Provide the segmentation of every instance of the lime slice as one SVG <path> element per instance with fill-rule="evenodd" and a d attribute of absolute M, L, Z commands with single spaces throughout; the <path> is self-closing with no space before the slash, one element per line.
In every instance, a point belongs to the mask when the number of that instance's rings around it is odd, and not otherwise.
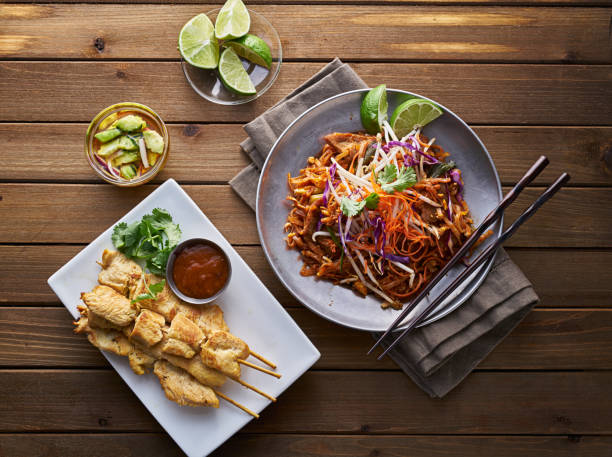
<path fill-rule="evenodd" d="M 398 106 L 393 113 L 390 124 L 397 136 L 401 138 L 409 133 L 416 127 L 423 127 L 444 113 L 438 106 L 431 102 L 423 99 L 415 98 L 406 101 Z"/>
<path fill-rule="evenodd" d="M 199 14 L 187 22 L 180 31 L 178 47 L 183 58 L 190 64 L 199 68 L 212 69 L 217 67 L 219 59 L 219 45 L 214 33 L 214 26 L 208 17 L 204 14 Z"/>
<path fill-rule="evenodd" d="M 387 120 L 387 114 L 388 106 L 386 94 L 386 85 L 382 84 L 372 89 L 367 93 L 362 102 L 360 112 L 362 124 L 368 133 L 372 134 L 376 134 L 381 131 L 383 122 Z"/>
<path fill-rule="evenodd" d="M 248 74 L 244 68 L 242 62 L 234 50 L 230 48 L 226 48 L 222 53 L 219 62 L 219 73 L 222 83 L 230 90 L 242 95 L 252 95 L 256 93 L 256 90 Z"/>
<path fill-rule="evenodd" d="M 257 36 L 250 34 L 248 34 L 240 38 L 233 40 L 224 42 L 223 46 L 232 48 L 240 56 L 256 64 L 266 68 L 270 68 L 272 63 L 272 57 L 270 49 L 266 42 Z"/>
<path fill-rule="evenodd" d="M 247 9 L 242 1 L 243 0 L 227 0 L 219 12 L 215 25 L 215 34 L 218 39 L 229 40 L 238 38 L 248 33 L 250 26 L 250 17 Z"/>

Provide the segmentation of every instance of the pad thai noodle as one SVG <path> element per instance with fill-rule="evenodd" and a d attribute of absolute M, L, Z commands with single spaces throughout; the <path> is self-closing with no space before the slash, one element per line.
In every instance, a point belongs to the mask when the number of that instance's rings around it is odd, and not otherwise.
<path fill-rule="evenodd" d="M 293 204 L 285 226 L 287 246 L 300 251 L 304 263 L 300 274 L 329 280 L 350 287 L 363 297 L 371 292 L 382 298 L 382 308 L 392 307 L 398 309 L 421 289 L 452 256 L 472 233 L 472 221 L 468 207 L 462 195 L 463 183 L 460 170 L 448 159 L 449 153 L 416 129 L 399 139 L 386 121 L 382 132 L 375 136 L 359 133 L 334 133 L 325 137 L 325 143 L 319 155 L 308 159 L 307 167 L 301 170 L 298 176 L 288 176 L 289 194 L 287 198 Z"/>

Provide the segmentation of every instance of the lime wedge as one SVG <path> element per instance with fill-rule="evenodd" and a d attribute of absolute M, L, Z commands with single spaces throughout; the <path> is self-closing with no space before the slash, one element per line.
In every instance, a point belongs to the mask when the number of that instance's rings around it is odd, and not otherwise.
<path fill-rule="evenodd" d="M 234 50 L 230 48 L 226 48 L 222 53 L 219 62 L 219 73 L 221 81 L 228 89 L 241 95 L 252 95 L 256 93 L 256 90 L 248 74 L 244 68 L 242 62 Z"/>
<path fill-rule="evenodd" d="M 266 68 L 270 68 L 272 63 L 272 57 L 270 49 L 266 42 L 257 36 L 250 34 L 248 34 L 240 38 L 233 40 L 224 42 L 222 46 L 230 47 L 240 56 L 256 64 Z"/>
<path fill-rule="evenodd" d="M 214 33 L 214 26 L 208 17 L 204 14 L 199 14 L 188 21 L 180 31 L 178 47 L 183 58 L 190 64 L 199 68 L 212 69 L 217 67 L 219 59 L 219 45 Z"/>
<path fill-rule="evenodd" d="M 382 84 L 372 89 L 367 93 L 362 102 L 360 112 L 362 124 L 368 133 L 372 134 L 376 134 L 381 131 L 383 123 L 387 118 L 387 114 L 388 106 L 386 92 L 386 85 Z"/>
<path fill-rule="evenodd" d="M 423 99 L 415 98 L 406 101 L 398 106 L 393 113 L 390 124 L 397 136 L 401 138 L 409 133 L 415 128 L 424 126 L 444 113 L 438 106 L 431 102 Z"/>
<path fill-rule="evenodd" d="M 238 38 L 248 33 L 250 26 L 250 17 L 247 9 L 242 1 L 243 0 L 227 0 L 219 12 L 215 25 L 215 34 L 218 39 L 228 40 Z"/>

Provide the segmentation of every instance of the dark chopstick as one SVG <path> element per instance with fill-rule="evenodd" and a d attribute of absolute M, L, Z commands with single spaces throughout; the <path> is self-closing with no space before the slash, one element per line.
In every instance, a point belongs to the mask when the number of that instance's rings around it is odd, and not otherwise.
<path fill-rule="evenodd" d="M 564 173 L 541 194 L 512 224 L 497 240 L 484 251 L 434 300 L 418 315 L 414 318 L 392 344 L 383 351 L 378 358 L 379 360 L 389 351 L 410 331 L 429 316 L 432 311 L 467 278 L 482 264 L 494 255 L 499 247 L 512 236 L 519 227 L 525 222 L 570 179 L 569 174 Z"/>
<path fill-rule="evenodd" d="M 514 201 L 525 187 L 534 180 L 548 164 L 549 160 L 545 156 L 541 156 L 531 167 L 516 185 L 506 195 L 497 206 L 485 219 L 449 261 L 399 315 L 389 327 L 370 349 L 368 355 L 383 341 L 385 337 L 397 327 L 409 313 L 433 288 L 450 270 L 451 268 L 467 254 L 469 250 L 478 240 L 488 227 L 492 225 L 502 214 L 505 209 Z"/>

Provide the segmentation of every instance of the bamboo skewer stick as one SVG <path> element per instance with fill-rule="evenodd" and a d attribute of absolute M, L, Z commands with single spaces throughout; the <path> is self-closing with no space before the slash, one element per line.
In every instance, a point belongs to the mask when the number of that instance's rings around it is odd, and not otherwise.
<path fill-rule="evenodd" d="M 251 415 L 257 419 L 259 418 L 259 415 L 239 403 L 235 401 L 229 397 L 214 389 L 213 388 L 214 393 L 219 397 L 234 405 L 235 406 Z"/>
<path fill-rule="evenodd" d="M 277 368 L 276 364 L 273 363 L 268 360 L 259 354 L 249 349 L 250 355 L 258 359 L 264 363 L 269 366 L 273 369 L 275 369 Z"/>
<path fill-rule="evenodd" d="M 235 379 L 233 379 L 237 382 L 247 388 L 263 396 L 263 397 L 267 398 L 273 402 L 276 402 L 276 398 L 262 391 L 256 387 L 251 385 L 248 383 L 244 381 L 239 378 Z M 232 379 L 234 378 L 229 378 Z"/>
<path fill-rule="evenodd" d="M 281 378 L 281 375 L 279 374 L 264 368 L 246 361 L 241 359 L 236 359 L 237 362 L 245 365 L 257 370 L 278 378 Z"/>

